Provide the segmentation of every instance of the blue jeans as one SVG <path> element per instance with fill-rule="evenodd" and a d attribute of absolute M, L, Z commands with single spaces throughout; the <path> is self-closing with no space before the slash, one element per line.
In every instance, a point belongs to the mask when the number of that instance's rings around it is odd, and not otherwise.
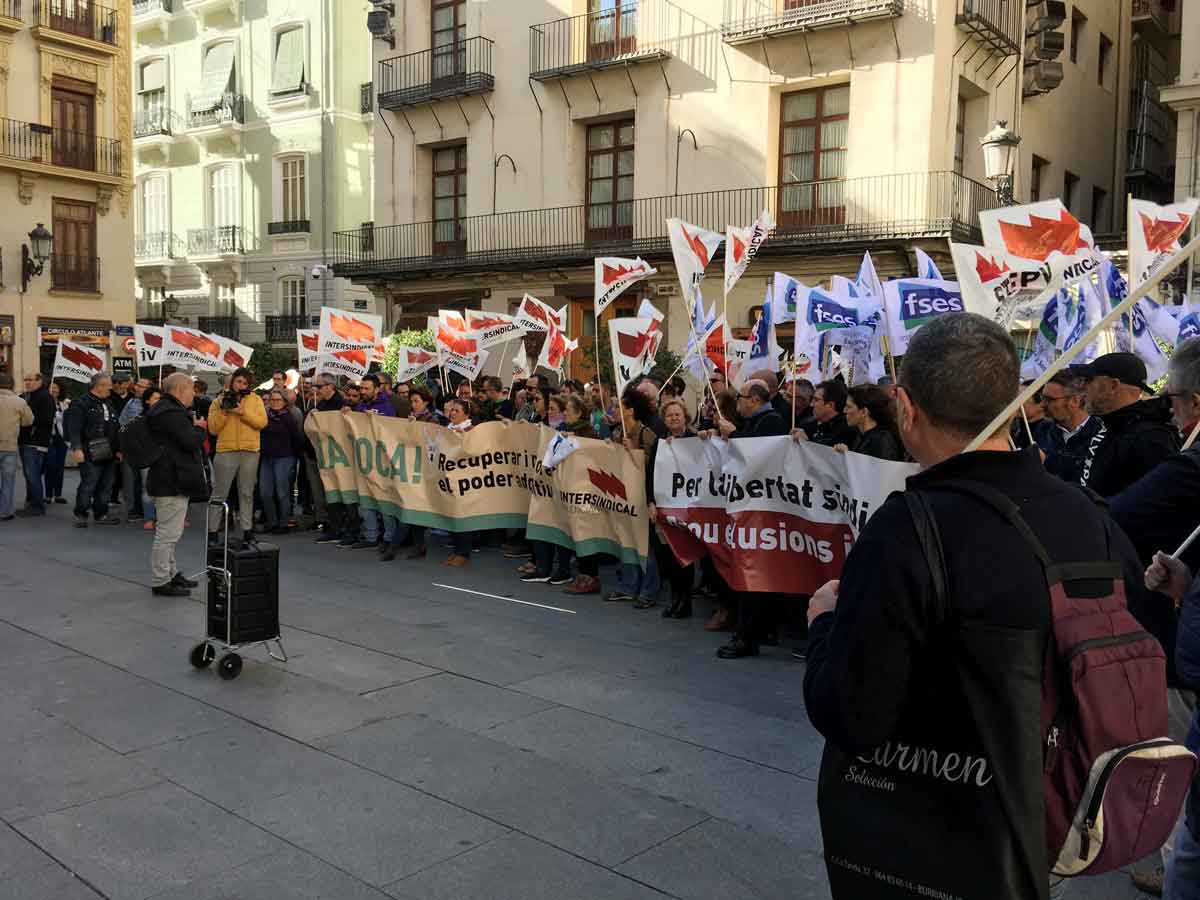
<path fill-rule="evenodd" d="M 121 464 L 122 480 L 122 487 L 125 497 L 127 512 L 129 516 L 144 516 L 142 469 L 136 469 L 123 460 Z"/>
<path fill-rule="evenodd" d="M 1198 900 L 1200 896 L 1200 844 L 1196 840 L 1187 824 L 1186 816 L 1180 819 L 1174 834 L 1174 848 L 1166 866 L 1164 883 L 1163 900 Z"/>
<path fill-rule="evenodd" d="M 387 544 L 398 544 L 404 541 L 408 534 L 408 526 L 401 523 L 398 518 L 382 514 L 375 510 L 369 509 L 359 506 L 359 516 L 362 526 L 363 540 L 373 543 L 379 540 L 382 532 L 382 541 Z"/>
<path fill-rule="evenodd" d="M 296 457 L 270 457 L 262 456 L 260 462 L 258 482 L 265 523 L 270 528 L 285 527 L 292 515 L 292 482 L 296 466 Z"/>
<path fill-rule="evenodd" d="M 111 461 L 96 463 L 86 460 L 79 465 L 80 479 L 74 509 L 75 518 L 86 519 L 89 509 L 97 520 L 107 516 L 116 465 Z"/>
<path fill-rule="evenodd" d="M 618 589 L 634 598 L 640 599 L 653 600 L 657 599 L 661 587 L 657 563 L 653 553 L 647 556 L 647 566 L 644 572 L 636 564 L 622 563 L 618 565 Z"/>
<path fill-rule="evenodd" d="M 54 435 L 45 464 L 44 473 L 44 479 L 45 497 L 50 498 L 62 497 L 67 449 L 67 444 L 60 436 Z"/>
<path fill-rule="evenodd" d="M 470 557 L 472 553 L 473 541 L 474 532 L 453 532 L 452 537 L 453 553 L 462 556 Z"/>
<path fill-rule="evenodd" d="M 25 479 L 27 504 L 34 510 L 38 512 L 45 512 L 46 507 L 43 489 L 43 474 L 47 455 L 45 451 L 27 445 L 20 447 L 19 451 Z"/>
<path fill-rule="evenodd" d="M 8 518 L 14 514 L 16 475 L 18 460 L 18 451 L 0 451 L 0 518 Z"/>
<path fill-rule="evenodd" d="M 574 551 L 553 543 L 535 540 L 531 542 L 534 562 L 537 567 L 537 574 L 541 577 L 569 577 L 574 556 Z"/>

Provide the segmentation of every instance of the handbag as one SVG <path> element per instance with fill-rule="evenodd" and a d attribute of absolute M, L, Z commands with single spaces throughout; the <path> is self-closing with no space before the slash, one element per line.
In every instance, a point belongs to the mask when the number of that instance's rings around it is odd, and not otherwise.
<path fill-rule="evenodd" d="M 85 446 L 85 456 L 90 462 L 97 463 L 109 462 L 113 457 L 113 452 L 112 445 L 109 438 L 103 436 L 87 440 Z"/>

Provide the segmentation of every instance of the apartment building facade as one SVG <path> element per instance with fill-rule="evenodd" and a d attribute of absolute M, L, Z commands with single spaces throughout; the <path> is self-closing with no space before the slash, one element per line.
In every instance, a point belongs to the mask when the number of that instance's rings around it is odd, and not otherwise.
<path fill-rule="evenodd" d="M 1026 81 L 1025 5 L 995 0 L 640 0 L 510 0 L 501 6 L 476 0 L 421 0 L 396 6 L 385 23 L 375 15 L 375 113 L 388 127 L 376 129 L 375 225 L 337 234 L 335 271 L 371 288 L 393 326 L 418 325 L 438 306 L 512 310 L 525 292 L 570 308 L 570 332 L 587 342 L 593 332 L 591 259 L 596 255 L 641 256 L 659 266 L 659 275 L 623 296 L 612 309 L 622 315 L 648 295 L 668 314 L 668 341 L 676 350 L 685 346 L 689 330 L 667 243 L 665 218 L 673 216 L 722 232 L 727 223 L 749 224 L 763 208 L 771 209 L 779 228 L 726 301 L 734 331 L 750 327 L 771 274 L 779 269 L 811 283 L 854 272 L 864 250 L 871 250 L 881 277 L 914 273 L 913 247 L 922 247 L 949 266 L 946 239 L 977 240 L 978 212 L 998 202 L 985 176 L 980 138 L 1003 119 L 1023 137 L 1015 181 L 1017 200 L 1030 198 L 1034 159 L 1049 160 L 1078 177 L 1077 215 L 1091 222 L 1094 190 L 1117 197 L 1119 70 L 1111 56 L 1103 84 L 1064 70 L 1059 87 L 1044 94 L 1048 79 Z M 1123 47 L 1117 0 L 1078 0 L 1099 38 Z M 722 306 L 719 254 L 704 294 Z M 586 378 L 591 369 L 577 352 L 572 374 Z"/>
<path fill-rule="evenodd" d="M 1179 63 L 1175 80 L 1160 90 L 1160 100 L 1175 114 L 1177 121 L 1176 143 L 1173 149 L 1174 171 L 1173 195 L 1176 200 L 1200 196 L 1200 4 L 1185 3 L 1182 10 L 1182 19 L 1178 33 L 1181 39 L 1179 50 Z M 1186 274 L 1189 295 L 1193 303 L 1200 302 L 1200 267 L 1193 261 Z"/>
<path fill-rule="evenodd" d="M 370 220 L 373 120 L 362 85 L 369 79 L 369 41 L 357 6 L 332 0 L 291 0 L 267 3 L 244 0 L 134 0 L 135 59 L 131 75 L 134 121 L 137 296 L 139 321 L 157 322 L 168 319 L 252 344 L 265 341 L 294 356 L 296 327 L 308 327 L 322 305 L 372 310 L 372 295 L 325 271 L 336 223 Z"/>
<path fill-rule="evenodd" d="M 133 239 L 131 115 L 127 86 L 131 63 L 130 0 L 115 0 L 111 6 L 55 0 L 0 0 L 0 174 L 5 212 L 0 227 L 0 369 L 18 377 L 27 370 L 51 371 L 60 337 L 112 351 L 119 369 L 133 365 L 120 344 L 120 333 L 133 326 Z"/>

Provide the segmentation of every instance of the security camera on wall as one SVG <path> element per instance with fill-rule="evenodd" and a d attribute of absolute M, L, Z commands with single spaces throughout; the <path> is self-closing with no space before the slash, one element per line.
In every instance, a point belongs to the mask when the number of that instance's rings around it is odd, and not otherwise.
<path fill-rule="evenodd" d="M 328 266 L 324 264 L 316 264 L 312 267 L 311 276 L 313 280 L 320 280 L 328 271 Z"/>

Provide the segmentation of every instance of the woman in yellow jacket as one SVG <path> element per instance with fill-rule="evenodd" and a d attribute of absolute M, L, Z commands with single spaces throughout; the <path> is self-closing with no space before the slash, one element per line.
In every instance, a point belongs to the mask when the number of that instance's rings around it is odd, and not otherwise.
<path fill-rule="evenodd" d="M 235 477 L 238 485 L 238 517 L 244 543 L 252 540 L 254 501 L 259 463 L 260 431 L 267 425 L 267 413 L 261 397 L 250 390 L 252 375 L 246 368 L 239 368 L 232 375 L 225 390 L 212 402 L 208 418 L 208 431 L 217 438 L 212 499 L 226 500 Z M 219 511 L 210 510 L 208 525 L 210 545 L 220 545 L 219 529 L 221 524 Z"/>

